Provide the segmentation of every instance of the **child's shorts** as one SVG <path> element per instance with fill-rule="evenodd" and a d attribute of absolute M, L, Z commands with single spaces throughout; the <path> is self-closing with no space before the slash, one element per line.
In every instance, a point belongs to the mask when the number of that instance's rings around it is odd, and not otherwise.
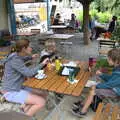
<path fill-rule="evenodd" d="M 8 92 L 4 94 L 5 99 L 10 102 L 22 104 L 25 104 L 25 102 L 29 94 L 32 90 L 31 88 L 25 88 L 23 89 L 19 90 L 21 91 L 14 91 Z"/>
<path fill-rule="evenodd" d="M 117 96 L 117 94 L 111 89 L 96 89 L 95 92 L 96 95 L 101 98 L 104 97 L 116 98 Z"/>

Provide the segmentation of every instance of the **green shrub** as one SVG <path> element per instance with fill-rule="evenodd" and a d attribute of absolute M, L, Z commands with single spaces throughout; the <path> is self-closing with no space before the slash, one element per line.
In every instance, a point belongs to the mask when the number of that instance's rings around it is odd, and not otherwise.
<path fill-rule="evenodd" d="M 108 11 L 104 12 L 99 12 L 95 9 L 91 10 L 90 9 L 90 14 L 92 18 L 98 18 L 98 22 L 103 23 L 108 23 L 112 16 L 113 15 L 109 12 Z M 80 20 L 81 23 L 83 23 L 83 11 L 81 10 L 82 11 L 78 10 L 76 11 L 75 12 L 76 16 L 78 20 Z"/>
<path fill-rule="evenodd" d="M 92 17 L 93 18 L 98 18 L 97 13 L 99 12 L 95 9 L 91 10 L 90 9 L 90 14 Z"/>
<path fill-rule="evenodd" d="M 98 61 L 97 59 L 96 68 L 100 69 L 98 68 L 102 67 L 109 67 L 109 65 L 107 61 L 108 60 L 104 58 L 100 58 Z"/>
<path fill-rule="evenodd" d="M 81 10 L 82 11 L 78 11 L 80 10 L 76 11 L 75 15 L 76 13 L 76 19 L 79 20 L 81 25 L 83 24 L 83 11 Z"/>
<path fill-rule="evenodd" d="M 108 23 L 112 16 L 109 12 L 103 12 L 105 13 L 100 12 L 98 14 L 97 12 L 98 20 L 100 23 Z"/>
<path fill-rule="evenodd" d="M 120 44 L 120 21 L 118 22 L 117 23 L 117 24 L 114 31 L 113 31 L 111 39 L 114 40 L 118 41 Z"/>

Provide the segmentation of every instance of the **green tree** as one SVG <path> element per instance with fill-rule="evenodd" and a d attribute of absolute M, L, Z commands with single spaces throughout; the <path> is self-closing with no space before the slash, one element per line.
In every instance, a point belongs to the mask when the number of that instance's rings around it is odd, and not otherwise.
<path fill-rule="evenodd" d="M 76 0 L 81 3 L 82 3 L 83 7 L 83 30 L 84 36 L 83 37 L 85 46 L 86 45 L 88 45 L 90 41 L 89 36 L 90 38 L 89 33 L 89 27 L 88 29 L 89 21 L 89 9 L 90 5 L 93 0 Z"/>
<path fill-rule="evenodd" d="M 97 11 L 100 12 L 110 11 L 114 14 L 115 13 L 117 13 L 117 15 L 119 15 L 118 12 L 119 10 L 118 11 L 120 4 L 120 0 L 94 0 L 92 4 L 91 3 L 91 8 L 99 10 Z"/>

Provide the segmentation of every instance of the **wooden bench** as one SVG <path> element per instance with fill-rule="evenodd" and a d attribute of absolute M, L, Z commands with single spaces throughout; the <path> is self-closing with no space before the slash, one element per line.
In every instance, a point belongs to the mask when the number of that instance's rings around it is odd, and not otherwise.
<path fill-rule="evenodd" d="M 40 34 L 41 30 L 39 29 L 31 29 L 31 33 L 38 34 Z"/>
<path fill-rule="evenodd" d="M 9 52 L 4 51 L 6 52 L 2 51 L 4 52 L 2 52 L 1 50 L 0 55 L 0 60 L 2 60 L 8 56 Z"/>
<path fill-rule="evenodd" d="M 9 54 L 9 52 L 7 51 L 0 51 L 0 56 L 5 56 Z"/>
<path fill-rule="evenodd" d="M 120 113 L 120 107 L 117 105 L 112 106 L 109 102 L 105 107 L 103 103 L 100 103 L 97 109 L 96 114 L 93 119 L 94 120 L 120 120 L 120 118 L 118 118 Z"/>
<path fill-rule="evenodd" d="M 115 43 L 116 45 L 116 41 L 110 40 L 99 39 L 98 42 L 99 40 L 98 45 L 98 49 L 99 55 L 107 55 L 108 51 L 111 49 L 116 47 Z"/>
<path fill-rule="evenodd" d="M 99 46 L 100 48 L 104 46 L 106 46 L 111 48 L 115 48 L 115 45 L 116 41 L 112 40 L 99 40 Z"/>

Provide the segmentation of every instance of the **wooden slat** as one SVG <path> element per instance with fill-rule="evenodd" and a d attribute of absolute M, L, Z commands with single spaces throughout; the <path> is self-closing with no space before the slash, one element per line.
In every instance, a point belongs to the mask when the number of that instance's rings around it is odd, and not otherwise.
<path fill-rule="evenodd" d="M 119 112 L 119 107 L 117 105 L 113 107 L 113 112 L 112 113 L 111 120 L 117 120 L 117 116 Z"/>
<path fill-rule="evenodd" d="M 43 86 L 41 87 L 44 89 L 49 89 L 53 84 L 57 82 L 57 80 L 62 80 L 62 77 L 58 75 L 56 75 L 51 79 Z"/>
<path fill-rule="evenodd" d="M 111 108 L 111 104 L 109 102 L 106 106 L 106 107 L 103 113 L 103 120 L 108 120 L 109 118 L 109 116 Z"/>
<path fill-rule="evenodd" d="M 32 82 L 32 86 L 31 86 L 32 88 L 36 88 L 37 85 L 40 83 L 40 81 L 42 81 L 42 80 L 34 79 L 34 81 Z M 49 74 L 49 71 L 46 73 Z M 45 79 L 42 79 L 45 80 Z M 46 78 L 47 79 L 47 78 Z"/>
<path fill-rule="evenodd" d="M 85 86 L 85 85 L 87 82 L 90 76 L 90 72 L 85 72 L 82 79 L 77 85 L 73 92 L 72 93 L 73 96 L 79 96 L 80 95 L 82 91 Z"/>
<path fill-rule="evenodd" d="M 31 78 L 24 83 L 25 86 L 41 89 L 45 90 L 52 91 L 60 93 L 72 95 L 79 96 L 83 89 L 87 81 L 90 74 L 89 72 L 85 72 L 84 69 L 84 67 L 88 65 L 88 64 L 85 63 L 87 62 L 81 62 L 79 63 L 80 67 L 80 71 L 77 76 L 76 79 L 80 80 L 81 81 L 76 84 L 73 84 L 73 85 L 67 82 L 67 78 L 66 76 L 62 76 L 56 75 L 58 74 L 54 71 L 50 71 L 46 70 L 48 71 L 45 70 L 45 73 L 47 76 L 48 77 L 42 80 L 38 80 L 34 78 Z"/>
<path fill-rule="evenodd" d="M 47 76 L 48 77 L 44 79 L 39 81 L 39 83 L 35 86 L 33 87 L 40 89 L 42 89 L 42 85 L 43 86 L 48 82 L 54 77 L 55 74 L 56 76 L 56 73 L 52 71 L 50 72 L 51 71 L 45 73 Z"/>
<path fill-rule="evenodd" d="M 71 84 L 66 81 L 68 80 L 65 80 L 56 90 L 56 92 L 61 93 L 65 94 L 64 93 L 65 89 Z M 67 78 L 66 77 L 66 79 L 67 79 Z"/>
<path fill-rule="evenodd" d="M 28 86 L 28 87 L 32 86 L 32 83 L 35 78 L 28 78 L 23 84 L 24 86 Z"/>
<path fill-rule="evenodd" d="M 53 84 L 49 89 L 51 91 L 56 91 L 56 90 L 60 85 L 61 87 L 61 85 L 66 79 L 66 77 L 64 77 L 60 80 L 56 81 L 57 82 Z"/>
<path fill-rule="evenodd" d="M 31 81 L 31 86 L 30 87 L 34 88 L 34 86 L 36 86 L 39 82 L 39 80 L 37 79 L 33 79 L 32 83 Z"/>
<path fill-rule="evenodd" d="M 68 80 L 66 80 L 59 86 L 60 87 L 56 89 L 56 92 L 65 94 L 69 94 L 71 93 L 66 91 L 68 87 L 69 88 L 70 86 L 74 86 L 70 88 L 74 88 L 75 83 L 74 85 L 71 85 L 71 84 L 66 81 Z M 82 68 L 83 67 L 83 63 L 85 62 L 81 62 L 78 64 L 82 67 L 79 68 Z M 66 77 L 66 79 L 67 79 L 67 78 Z"/>
<path fill-rule="evenodd" d="M 0 59 L 4 59 L 6 57 L 4 56 L 0 56 Z"/>
<path fill-rule="evenodd" d="M 8 55 L 9 53 L 10 52 L 3 51 L 1 52 L 0 50 L 0 55 Z"/>
<path fill-rule="evenodd" d="M 75 83 L 75 84 L 72 85 L 72 84 L 69 85 L 64 92 L 66 94 L 72 94 L 72 92 L 77 85 L 79 83 Z M 76 79 L 80 81 L 82 79 L 84 72 L 82 71 L 80 71 L 76 78 Z"/>
<path fill-rule="evenodd" d="M 103 107 L 103 103 L 100 103 L 98 107 L 94 118 L 92 119 L 95 120 L 101 120 L 102 113 Z"/>

